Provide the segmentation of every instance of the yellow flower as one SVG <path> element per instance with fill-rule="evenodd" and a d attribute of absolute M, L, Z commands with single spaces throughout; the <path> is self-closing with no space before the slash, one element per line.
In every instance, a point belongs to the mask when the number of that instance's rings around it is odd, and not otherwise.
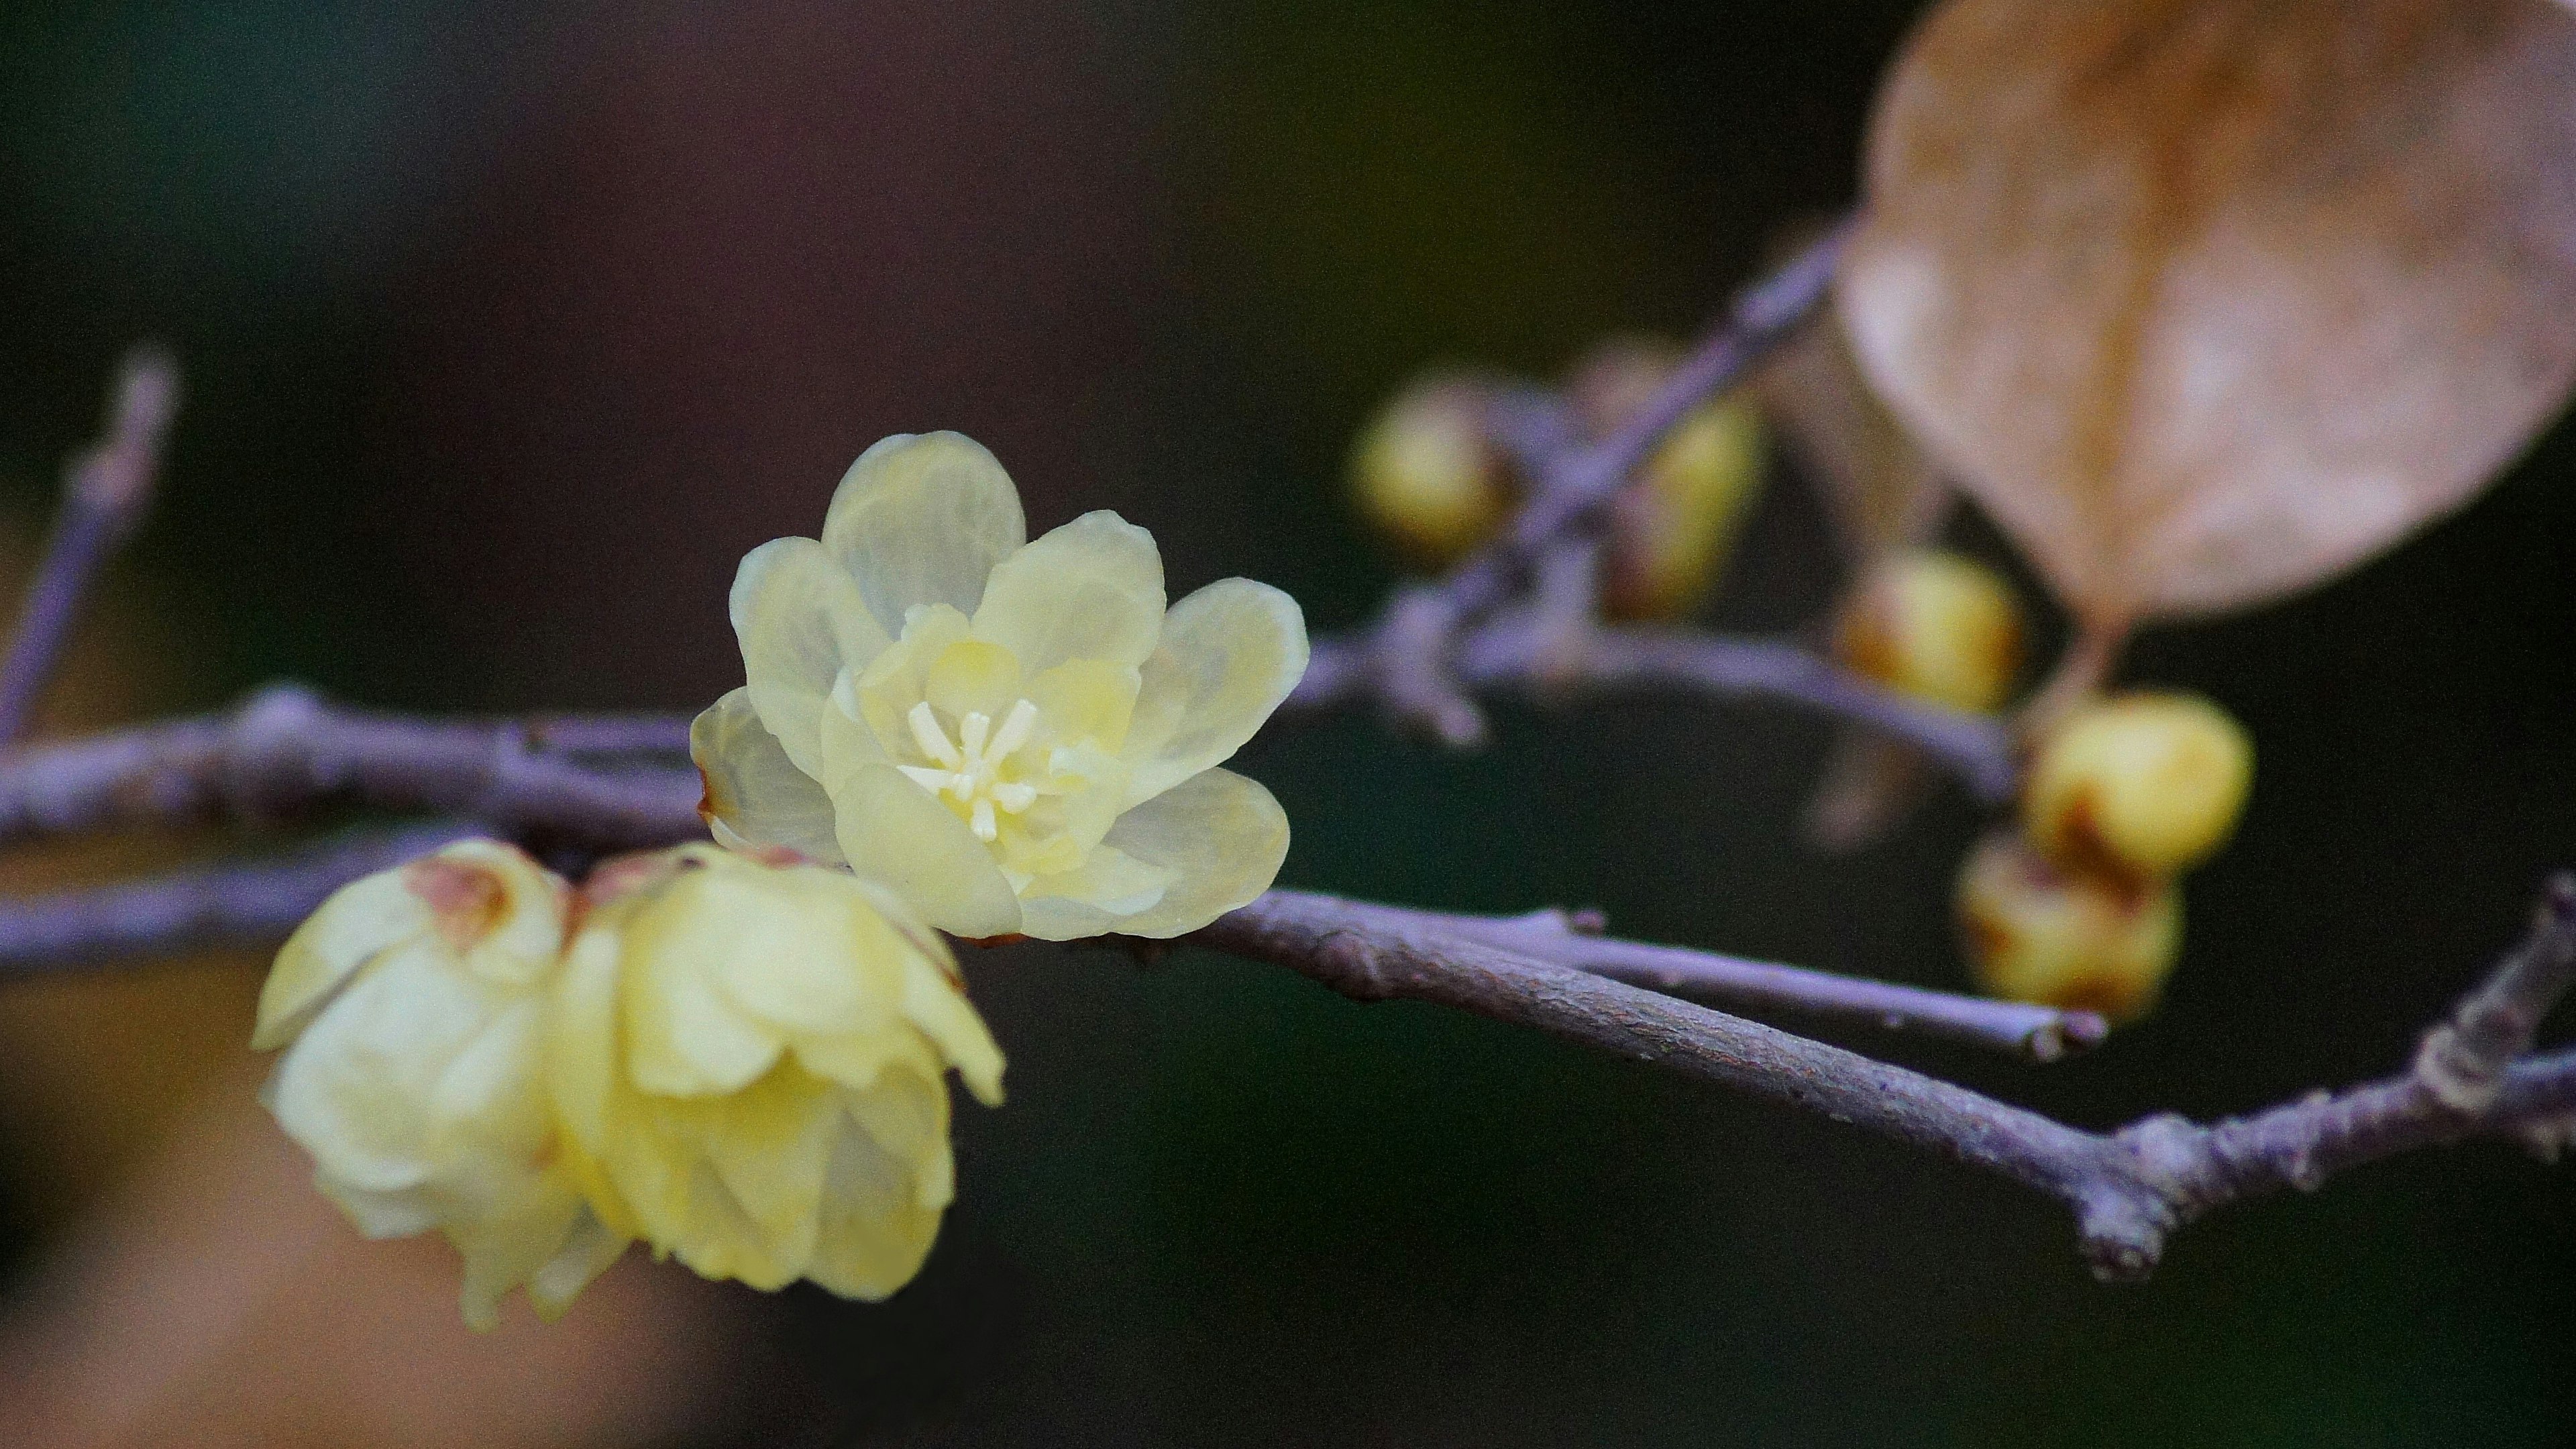
<path fill-rule="evenodd" d="M 953 432 L 889 437 L 862 454 L 838 487 L 819 540 L 777 539 L 744 558 L 730 601 L 749 681 L 697 719 L 692 748 L 707 783 L 706 813 L 719 841 L 736 848 L 780 847 L 888 884 L 935 926 L 965 937 L 1179 936 L 1258 896 L 1274 879 L 1290 836 L 1284 813 L 1263 786 L 1216 767 L 1249 739 L 1303 674 L 1309 650 L 1298 605 L 1280 590 L 1239 578 L 1212 583 L 1166 610 L 1161 563 L 1151 535 L 1108 512 L 1089 513 L 1030 543 L 1013 483 L 985 448 Z"/>
<path fill-rule="evenodd" d="M 953 1190 L 945 1071 L 952 1065 L 981 1100 L 999 1103 L 1002 1056 L 960 988 L 946 945 L 886 889 L 837 871 L 808 865 L 767 865 L 702 844 L 604 865 L 582 891 L 595 905 L 576 933 L 555 991 L 549 1033 L 551 1081 L 569 1164 L 605 1221 L 704 1274 L 771 1290 L 803 1277 L 841 1295 L 876 1300 L 894 1292 L 919 1270 Z"/>
<path fill-rule="evenodd" d="M 371 1238 L 441 1230 L 465 1257 L 462 1313 L 477 1328 L 494 1325 L 499 1297 L 521 1284 L 540 1315 L 555 1316 L 626 1244 L 586 1208 L 558 1157 L 541 1064 L 545 990 L 561 956 L 567 909 L 566 885 L 508 845 L 478 840 L 457 843 L 419 861 L 354 882 L 331 897 L 285 944 L 262 991 L 254 1048 L 287 1047 L 263 1095 L 286 1132 L 314 1156 L 317 1184 Z"/>

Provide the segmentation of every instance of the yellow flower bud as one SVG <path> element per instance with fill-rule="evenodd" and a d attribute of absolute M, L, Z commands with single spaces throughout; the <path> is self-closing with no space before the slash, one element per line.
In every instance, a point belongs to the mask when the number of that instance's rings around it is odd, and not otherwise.
<path fill-rule="evenodd" d="M 2095 1010 L 2114 1023 L 2134 1020 L 2152 1009 L 2177 959 L 2181 936 L 2180 895 L 2170 883 L 2068 873 L 2037 854 L 2013 832 L 1997 832 L 1982 841 L 1963 864 L 1955 902 L 1966 953 L 1981 988 L 1998 997 L 2061 1008 Z"/>
<path fill-rule="evenodd" d="M 1958 710 L 1985 712 L 1999 708 L 2007 698 L 2023 661 L 2024 615 L 2009 584 L 1987 566 L 1943 550 L 1915 549 L 1893 553 L 1870 570 L 1836 616 L 1833 638 L 1834 654 L 1847 668 L 1894 689 Z"/>
<path fill-rule="evenodd" d="M 2022 795 L 2023 820 L 2033 844 L 2051 858 L 2078 868 L 2112 869 L 2150 877 L 2172 875 L 2206 858 L 2233 832 L 2251 786 L 2253 747 L 2242 727 L 2212 701 L 2188 693 L 2138 691 L 2085 703 L 2060 720 L 2041 743 Z"/>
<path fill-rule="evenodd" d="M 1436 375 L 1413 384 L 1391 401 L 1359 436 L 1350 463 L 1351 487 L 1362 514 L 1419 566 L 1443 567 L 1487 539 L 1510 505 L 1506 460 L 1487 438 L 1485 388 L 1469 378 Z"/>
<path fill-rule="evenodd" d="M 691 738 L 716 839 L 736 849 L 779 847 L 886 884 L 936 927 L 970 939 L 1022 934 L 1060 941 L 1114 932 L 1162 939 L 1190 932 L 1267 890 L 1289 844 L 1286 816 L 1263 786 L 1217 767 L 1248 740 L 1304 674 L 1309 649 L 1299 606 L 1280 590 L 1239 578 L 1217 581 L 1167 608 L 1161 559 L 1150 533 L 1098 511 L 1028 542 L 1018 492 L 993 456 L 964 436 L 943 433 L 886 438 L 855 462 L 834 497 L 819 540 L 792 538 L 767 543 L 744 559 L 730 602 L 749 681 L 699 717 Z"/>
<path fill-rule="evenodd" d="M 609 863 L 582 890 L 589 907 L 556 984 L 549 1030 L 551 1084 L 570 1166 L 609 1225 L 706 1275 L 771 1290 L 803 1277 L 845 1297 L 883 1299 L 912 1278 L 925 1258 L 954 1187 L 945 1072 L 952 1067 L 985 1103 L 999 1103 L 1002 1056 L 964 994 L 946 945 L 889 891 L 828 867 L 762 864 L 711 846 L 692 846 Z"/>
<path fill-rule="evenodd" d="M 1748 400 L 1731 396 L 1706 402 L 1678 422 L 1615 505 L 1604 583 L 1604 610 L 1617 619 L 1657 619 L 1684 616 L 1703 602 L 1717 583 L 1764 480 L 1768 448 L 1761 416 Z M 1654 396 L 1680 359 L 1679 349 L 1653 339 L 1621 338 L 1605 344 L 1579 365 L 1568 386 L 1568 397 L 1587 436 L 1600 439 L 1624 424 Z"/>
<path fill-rule="evenodd" d="M 285 944 L 262 991 L 254 1048 L 286 1048 L 262 1096 L 282 1126 L 316 1161 L 316 1184 L 371 1238 L 441 1230 L 465 1258 L 462 1310 L 470 1325 L 492 1327 L 500 1297 L 522 1284 L 540 1315 L 555 1317 L 626 1243 L 588 1210 L 562 1163 L 542 1070 L 544 994 L 560 959 L 567 915 L 566 885 L 509 845 L 479 840 L 460 843 L 337 891 Z"/>

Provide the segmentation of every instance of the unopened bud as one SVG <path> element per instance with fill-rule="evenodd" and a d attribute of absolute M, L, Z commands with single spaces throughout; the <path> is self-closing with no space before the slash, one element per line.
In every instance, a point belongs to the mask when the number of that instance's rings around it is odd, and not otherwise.
<path fill-rule="evenodd" d="M 1510 505 L 1506 461 L 1487 436 L 1487 390 L 1474 380 L 1453 375 L 1424 378 L 1396 396 L 1360 436 L 1351 461 L 1351 481 L 1356 500 L 1365 516 L 1415 562 L 1431 568 L 1446 564 L 1487 539 Z"/>
<path fill-rule="evenodd" d="M 2203 860 L 2225 841 L 2242 813 L 2253 773 L 2252 743 L 2241 726 L 2212 701 L 2187 693 L 2138 691 L 2080 705 L 2055 726 L 2039 747 L 2022 797 L 2023 820 L 2034 846 L 2071 868 L 2115 870 L 2146 877 L 2170 876 Z"/>
<path fill-rule="evenodd" d="M 1749 401 L 1731 396 L 1702 403 L 1676 423 L 1615 504 L 1604 588 L 1606 613 L 1622 619 L 1674 618 L 1689 613 L 1707 597 L 1721 576 L 1764 478 L 1768 447 L 1762 418 Z M 1680 350 L 1659 340 L 1630 337 L 1607 342 L 1579 365 L 1567 386 L 1568 397 L 1585 435 L 1596 440 L 1618 430 L 1654 399 L 1680 360 Z"/>
<path fill-rule="evenodd" d="M 2181 935 L 2180 895 L 2167 880 L 2138 881 L 2065 871 L 2036 853 L 2016 833 L 1998 832 L 1981 841 L 1962 867 L 1955 903 L 1965 952 L 1981 989 L 2000 997 L 2054 1008 L 2094 1010 L 2114 1023 L 2132 1021 L 2152 1009 L 2177 959 Z"/>
<path fill-rule="evenodd" d="M 2007 698 L 2024 659 L 2024 614 L 2010 585 L 1991 568 L 1951 552 L 1911 548 L 1893 554 L 1870 569 L 1839 612 L 1834 626 L 1833 653 L 1845 666 L 1892 689 L 1955 709 L 1982 712 L 1996 710 Z"/>

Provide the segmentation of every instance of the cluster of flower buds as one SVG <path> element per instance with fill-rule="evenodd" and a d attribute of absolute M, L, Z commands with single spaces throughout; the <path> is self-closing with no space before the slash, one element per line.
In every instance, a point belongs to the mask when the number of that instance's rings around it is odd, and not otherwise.
<path fill-rule="evenodd" d="M 1959 881 L 1957 905 L 1970 958 L 1987 990 L 2016 999 L 2098 1010 L 2113 1021 L 2131 1020 L 2153 1007 L 2174 964 L 2182 935 L 2178 877 L 2213 853 L 2234 830 L 2251 787 L 2252 742 L 2237 722 L 2206 698 L 2178 692 L 2132 691 L 2088 701 L 2068 712 L 2037 742 L 2021 796 L 2019 831 L 1992 835 L 1971 854 Z"/>
<path fill-rule="evenodd" d="M 1705 600 L 1721 576 L 1767 471 L 1767 434 L 1757 409 L 1739 396 L 1705 402 L 1676 424 L 1616 502 L 1605 559 L 1602 606 L 1611 618 L 1666 619 L 1684 616 Z M 1527 485 L 1497 438 L 1495 412 L 1505 395 L 1502 385 L 1473 375 L 1448 372 L 1428 374 L 1398 394 L 1360 435 L 1351 458 L 1352 489 L 1361 514 L 1414 565 L 1438 569 L 1491 538 Z M 1680 360 L 1679 349 L 1658 340 L 1622 337 L 1603 344 L 1572 368 L 1561 397 L 1573 435 L 1596 442 L 1625 424 L 1652 398 Z"/>

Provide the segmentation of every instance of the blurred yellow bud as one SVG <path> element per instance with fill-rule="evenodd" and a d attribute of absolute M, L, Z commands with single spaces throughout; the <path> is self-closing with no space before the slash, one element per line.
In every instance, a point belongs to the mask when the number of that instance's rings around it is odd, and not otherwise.
<path fill-rule="evenodd" d="M 1704 601 L 1719 579 L 1764 480 L 1769 447 L 1759 412 L 1747 399 L 1731 396 L 1703 404 L 1677 423 L 1616 503 L 1604 582 L 1604 610 L 1617 619 L 1657 619 L 1684 616 Z M 1680 360 L 1680 350 L 1654 339 L 1623 338 L 1606 343 L 1578 366 L 1568 385 L 1568 399 L 1585 434 L 1596 439 L 1618 429 L 1649 402 Z"/>
<path fill-rule="evenodd" d="M 2065 872 L 2037 854 L 2014 832 L 1997 832 L 1980 841 L 1963 866 L 1955 901 L 1964 947 L 1981 988 L 1998 997 L 2060 1008 L 2093 1010 L 2115 1023 L 2134 1020 L 2152 1009 L 2176 961 L 2182 932 L 2179 894 L 2167 880 L 2136 881 Z"/>
<path fill-rule="evenodd" d="M 1510 505 L 1506 460 L 1488 439 L 1486 390 L 1472 379 L 1437 374 L 1412 385 L 1396 396 L 1360 435 L 1349 464 L 1352 490 L 1363 515 L 1419 566 L 1438 569 L 1469 551 L 1490 536 Z"/>
<path fill-rule="evenodd" d="M 782 848 L 887 885 L 933 925 L 964 937 L 1180 936 L 1259 896 L 1274 880 L 1290 838 L 1285 814 L 1263 786 L 1217 767 L 1250 738 L 1304 674 L 1309 648 L 1299 606 L 1281 590 L 1239 578 L 1212 583 L 1166 609 L 1162 565 L 1152 535 L 1109 512 L 1090 513 L 1030 542 L 1014 484 L 987 450 L 954 432 L 886 438 L 853 464 L 832 501 L 820 539 L 777 539 L 744 558 L 730 601 L 749 681 L 698 718 L 691 744 L 706 784 L 705 812 L 719 842 L 738 849 Z"/>
<path fill-rule="evenodd" d="M 262 991 L 254 1048 L 286 1048 L 262 1096 L 288 1135 L 314 1156 L 317 1185 L 370 1237 L 404 1236 L 437 1228 L 464 1255 L 463 1314 L 478 1329 L 495 1324 L 499 1298 L 522 1284 L 538 1313 L 553 1318 L 626 1243 L 588 1210 L 561 1161 L 542 1068 L 544 995 L 559 964 L 567 917 L 567 886 L 511 846 L 475 839 L 352 884 L 332 896 L 285 944 Z"/>
<path fill-rule="evenodd" d="M 1834 620 L 1834 655 L 1848 668 L 1889 688 L 1958 710 L 1988 712 L 2003 705 L 2021 668 L 2025 641 L 2024 615 L 2012 588 L 1998 573 L 1972 560 L 1938 549 L 1907 549 L 1891 554 L 1867 572 Z"/>
<path fill-rule="evenodd" d="M 2138 691 L 2083 703 L 2059 721 L 2040 744 L 2021 801 L 2025 828 L 2041 852 L 2074 868 L 2112 869 L 2149 877 L 2171 876 L 2209 856 L 2235 828 L 2250 788 L 2254 756 L 2249 736 L 2226 712 L 2204 697 L 2180 692 Z"/>
<path fill-rule="evenodd" d="M 804 1277 L 841 1296 L 880 1300 L 913 1278 L 927 1254 L 954 1186 L 945 1073 L 953 1067 L 983 1102 L 999 1103 L 1003 1058 L 963 991 L 945 944 L 891 892 L 836 870 L 808 865 L 768 865 L 709 846 L 692 846 L 607 863 L 582 890 L 588 908 L 554 988 L 548 1039 L 552 1098 L 564 1128 L 565 1158 L 608 1225 L 701 1272 L 771 1290 Z"/>

